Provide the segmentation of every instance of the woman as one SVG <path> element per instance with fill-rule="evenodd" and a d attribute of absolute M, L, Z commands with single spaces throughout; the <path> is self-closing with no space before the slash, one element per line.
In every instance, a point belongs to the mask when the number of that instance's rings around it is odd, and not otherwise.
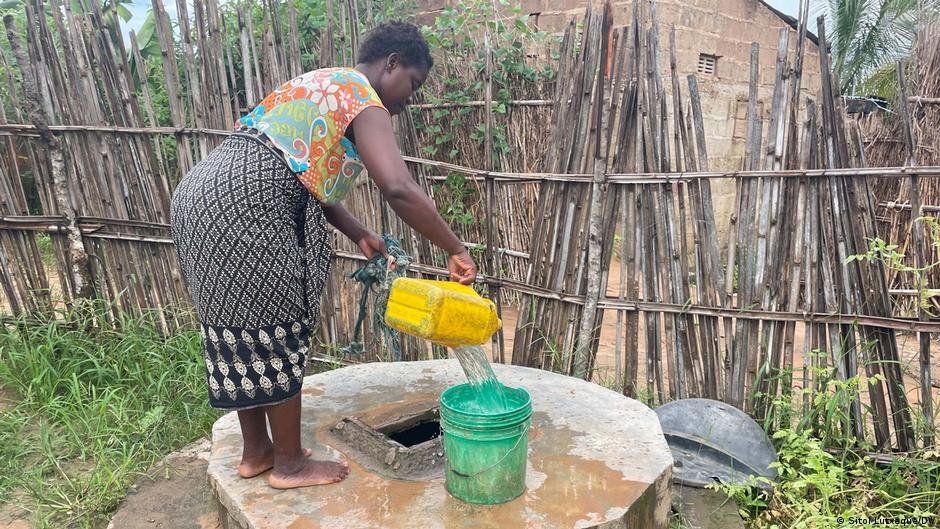
<path fill-rule="evenodd" d="M 349 472 L 345 464 L 311 460 L 300 444 L 300 394 L 310 328 L 316 324 L 332 251 L 326 221 L 356 243 L 368 259 L 387 252 L 381 238 L 348 213 L 340 204 L 364 166 L 388 203 L 403 220 L 449 254 L 450 279 L 469 285 L 476 277 L 476 267 L 465 248 L 438 213 L 432 201 L 411 178 L 397 146 L 390 117 L 403 111 L 414 92 L 424 83 L 433 64 L 427 44 L 414 25 L 394 21 L 376 27 L 362 44 L 357 67 L 313 70 L 280 86 L 235 125 L 237 130 L 188 173 L 173 194 L 172 225 L 179 258 L 201 322 L 211 406 L 238 412 L 245 447 L 237 472 L 247 479 L 272 469 L 267 481 L 274 488 L 294 488 L 342 481 Z"/>

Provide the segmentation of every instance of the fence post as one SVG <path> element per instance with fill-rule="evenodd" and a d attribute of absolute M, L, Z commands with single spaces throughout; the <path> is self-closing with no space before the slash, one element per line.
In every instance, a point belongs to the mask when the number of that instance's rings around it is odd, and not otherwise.
<path fill-rule="evenodd" d="M 499 281 L 501 277 L 500 265 L 503 259 L 495 253 L 499 247 L 498 234 L 495 223 L 494 216 L 496 208 L 496 197 L 495 180 L 492 174 L 494 167 L 492 88 L 493 53 L 488 33 L 485 37 L 486 71 L 484 108 L 485 114 L 484 154 L 486 213 L 486 251 L 485 255 L 486 267 L 486 274 L 497 281 L 490 286 L 490 296 L 496 305 L 498 313 L 502 316 L 502 306 Z M 505 363 L 503 332 L 501 327 L 492 337 L 493 359 L 501 363 Z"/>
<path fill-rule="evenodd" d="M 94 292 L 94 286 L 88 269 L 88 258 L 80 228 L 77 223 L 77 216 L 70 199 L 67 170 L 68 166 L 65 156 L 65 152 L 61 147 L 59 140 L 48 127 L 48 117 L 39 100 L 40 91 L 28 56 L 21 43 L 12 15 L 6 15 L 3 20 L 12 51 L 21 73 L 25 97 L 24 108 L 29 119 L 35 126 L 41 142 L 49 156 L 54 198 L 60 214 L 64 216 L 66 221 L 65 228 L 69 243 L 67 256 L 70 276 L 72 280 L 72 293 L 75 298 L 91 298 Z M 31 18 L 27 17 L 28 24 L 32 24 Z"/>
<path fill-rule="evenodd" d="M 933 415 L 930 352 L 930 332 L 919 332 L 919 355 L 921 374 L 921 404 L 926 424 L 924 430 L 924 447 L 933 446 L 934 419 Z M 927 247 L 924 235 L 924 223 L 921 210 L 922 204 L 918 174 L 911 172 L 910 177 L 911 227 L 914 244 L 914 266 L 919 269 L 928 266 L 926 254 Z M 903 121 L 904 139 L 906 150 L 906 163 L 909 167 L 918 165 L 916 138 L 913 133 L 912 120 L 908 105 L 907 86 L 904 64 L 900 59 L 896 65 L 899 95 L 899 109 Z M 929 318 L 920 299 L 918 299 L 918 319 L 926 322 Z M 917 280 L 916 291 L 921 292 L 926 288 L 925 278 L 922 274 Z"/>
<path fill-rule="evenodd" d="M 604 206 L 606 191 L 607 169 L 607 156 L 610 140 L 606 132 L 608 117 L 604 103 L 604 90 L 608 65 L 609 39 L 612 23 L 611 6 L 609 0 L 604 6 L 603 24 L 600 41 L 601 47 L 597 73 L 594 124 L 596 132 L 595 138 L 592 187 L 590 196 L 587 274 L 587 287 L 584 306 L 582 311 L 572 367 L 572 375 L 586 380 L 590 379 L 594 358 L 594 339 L 596 328 L 598 304 L 603 284 L 601 265 L 605 231 Z"/>
<path fill-rule="evenodd" d="M 326 24 L 320 30 L 319 40 L 320 48 L 320 62 L 319 67 L 323 68 L 335 66 L 334 42 L 333 31 L 334 20 L 333 13 L 333 4 L 332 0 L 326 0 Z"/>

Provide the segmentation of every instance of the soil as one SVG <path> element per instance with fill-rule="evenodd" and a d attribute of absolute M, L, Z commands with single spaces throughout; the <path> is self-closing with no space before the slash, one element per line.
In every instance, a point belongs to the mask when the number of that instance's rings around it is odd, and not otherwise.
<path fill-rule="evenodd" d="M 114 516 L 107 529 L 221 529 L 215 501 L 207 482 L 207 466 L 210 444 L 209 439 L 201 439 L 170 455 L 152 468 L 132 486 L 132 490 Z"/>

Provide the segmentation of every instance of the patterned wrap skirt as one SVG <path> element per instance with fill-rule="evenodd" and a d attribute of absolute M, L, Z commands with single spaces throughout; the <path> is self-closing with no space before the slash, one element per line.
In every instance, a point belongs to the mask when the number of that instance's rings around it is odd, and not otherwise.
<path fill-rule="evenodd" d="M 319 316 L 321 296 L 329 270 L 332 247 L 322 206 L 306 190 L 278 153 L 254 136 L 236 134 L 229 137 L 187 173 L 175 191 L 171 203 L 172 231 L 182 269 L 200 320 L 210 405 L 220 409 L 239 410 L 276 404 L 296 396 L 302 387 L 310 330 Z"/>

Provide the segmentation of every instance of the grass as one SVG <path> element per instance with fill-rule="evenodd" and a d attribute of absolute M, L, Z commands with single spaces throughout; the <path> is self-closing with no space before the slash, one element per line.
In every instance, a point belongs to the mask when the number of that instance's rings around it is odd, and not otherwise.
<path fill-rule="evenodd" d="M 55 253 L 51 236 L 45 232 L 37 236 L 36 240 L 42 260 L 47 269 L 54 269 L 56 266 L 56 260 Z"/>
<path fill-rule="evenodd" d="M 778 445 L 779 461 L 776 465 L 780 479 L 771 495 L 749 486 L 721 486 L 738 505 L 750 528 L 768 529 L 787 528 L 801 529 L 805 528 L 834 529 L 850 526 L 867 527 L 940 527 L 940 462 L 900 457 L 887 464 L 878 464 L 875 459 L 860 451 L 848 450 L 835 453 L 825 449 L 820 440 L 804 432 L 787 429 L 774 434 L 774 442 Z"/>
<path fill-rule="evenodd" d="M 775 466 L 780 477 L 771 494 L 750 485 L 718 486 L 735 500 L 750 529 L 808 528 L 833 529 L 851 526 L 864 527 L 940 527 L 940 452 L 925 449 L 884 463 L 869 454 L 875 447 L 856 438 L 849 426 L 849 406 L 859 398 L 865 384 L 856 376 L 840 381 L 832 367 L 815 367 L 813 373 L 814 385 L 804 390 L 788 391 L 772 401 L 771 410 L 763 426 L 771 436 L 779 455 Z M 790 381 L 793 373 L 774 373 L 782 380 Z M 826 356 L 824 351 L 812 351 L 806 354 Z M 870 413 L 866 406 L 862 406 L 864 416 Z M 807 409 L 800 409 L 805 396 Z M 862 424 L 870 425 L 866 417 Z"/>
<path fill-rule="evenodd" d="M 108 320 L 106 307 L 91 306 L 78 311 L 64 312 L 45 322 L 18 321 L 0 328 L 0 387 L 15 404 L 0 409 L 0 499 L 0 504 L 13 504 L 28 511 L 35 527 L 104 527 L 135 478 L 163 456 L 208 433 L 217 415 L 207 404 L 199 332 L 180 332 L 167 338 L 158 333 L 152 317 L 120 316 L 114 327 L 95 324 Z"/>

